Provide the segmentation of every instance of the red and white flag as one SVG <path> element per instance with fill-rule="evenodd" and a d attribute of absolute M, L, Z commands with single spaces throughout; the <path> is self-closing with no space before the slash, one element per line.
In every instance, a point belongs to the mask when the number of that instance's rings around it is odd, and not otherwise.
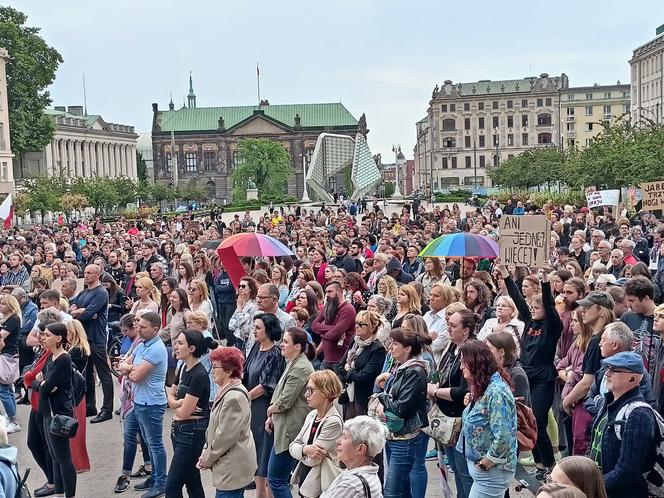
<path fill-rule="evenodd" d="M 14 210 L 12 200 L 12 194 L 10 193 L 0 205 L 0 219 L 4 220 L 3 228 L 8 229 L 11 227 L 13 218 Z"/>

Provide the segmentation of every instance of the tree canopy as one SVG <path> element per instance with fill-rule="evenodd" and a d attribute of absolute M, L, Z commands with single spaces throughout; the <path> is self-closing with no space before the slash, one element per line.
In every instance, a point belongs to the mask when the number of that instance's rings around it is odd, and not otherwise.
<path fill-rule="evenodd" d="M 255 182 L 260 198 L 282 197 L 287 189 L 287 181 L 294 173 L 290 156 L 281 142 L 265 139 L 257 139 L 249 138 L 238 141 L 238 150 L 240 162 L 231 174 L 234 187 L 234 200 L 245 200 L 247 183 L 250 178 Z"/>
<path fill-rule="evenodd" d="M 56 49 L 48 45 L 39 34 L 40 28 L 26 26 L 27 16 L 21 12 L 11 7 L 0 7 L 0 46 L 7 49 L 10 57 L 7 64 L 8 100 L 9 119 L 11 124 L 10 137 L 12 150 L 18 157 L 27 152 L 41 150 L 51 141 L 54 131 L 53 120 L 43 112 L 51 103 L 50 94 L 46 89 L 54 82 L 56 70 L 63 59 Z"/>

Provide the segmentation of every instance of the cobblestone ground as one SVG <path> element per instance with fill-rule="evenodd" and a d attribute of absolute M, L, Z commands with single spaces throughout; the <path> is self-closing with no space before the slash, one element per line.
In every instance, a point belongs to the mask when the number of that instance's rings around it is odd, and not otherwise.
<path fill-rule="evenodd" d="M 115 417 L 111 420 L 98 424 L 87 424 L 87 444 L 92 470 L 78 475 L 77 498 L 101 498 L 119 496 L 112 492 L 121 467 L 122 459 L 122 438 L 119 417 Z M 10 436 L 10 443 L 17 446 L 19 451 L 19 463 L 22 473 L 26 467 L 32 467 L 28 482 L 29 489 L 33 490 L 41 486 L 45 480 L 43 474 L 32 458 L 26 444 L 29 407 L 21 404 L 18 408 L 18 417 L 23 430 Z M 429 480 L 426 497 L 443 497 L 440 487 L 439 473 L 434 461 L 427 461 Z M 166 414 L 164 433 L 164 439 L 169 461 L 172 454 L 169 432 L 171 417 L 170 409 Z M 203 472 L 203 482 L 207 496 L 214 497 L 214 492 L 210 472 Z M 131 487 L 120 496 L 137 497 L 142 494 Z M 533 495 L 528 492 L 516 493 L 511 489 L 511 497 L 529 497 Z M 140 451 L 138 451 L 134 471 L 142 461 Z M 247 491 L 244 497 L 251 498 L 255 496 L 253 491 Z M 98 388 L 98 400 L 101 400 L 101 392 Z"/>

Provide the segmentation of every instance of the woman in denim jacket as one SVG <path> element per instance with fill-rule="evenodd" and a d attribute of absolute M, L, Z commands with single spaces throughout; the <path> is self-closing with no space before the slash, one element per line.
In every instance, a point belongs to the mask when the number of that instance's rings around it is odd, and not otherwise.
<path fill-rule="evenodd" d="M 517 460 L 517 420 L 515 402 L 508 374 L 496 362 L 488 346 L 481 341 L 468 341 L 461 346 L 461 368 L 471 390 L 467 397 L 468 405 L 463 412 L 462 423 L 462 433 L 456 448 L 467 458 L 468 470 L 474 481 L 468 498 L 502 498 L 514 476 Z"/>

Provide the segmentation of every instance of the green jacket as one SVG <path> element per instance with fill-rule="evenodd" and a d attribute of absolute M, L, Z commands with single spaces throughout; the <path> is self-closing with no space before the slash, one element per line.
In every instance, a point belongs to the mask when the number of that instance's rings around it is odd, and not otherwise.
<path fill-rule="evenodd" d="M 296 438 L 310 410 L 307 404 L 304 394 L 309 377 L 314 370 L 310 362 L 304 354 L 300 354 L 297 358 L 288 363 L 274 391 L 271 402 L 276 408 L 272 416 L 274 428 L 274 450 L 277 455 L 288 450 L 290 443 Z"/>

